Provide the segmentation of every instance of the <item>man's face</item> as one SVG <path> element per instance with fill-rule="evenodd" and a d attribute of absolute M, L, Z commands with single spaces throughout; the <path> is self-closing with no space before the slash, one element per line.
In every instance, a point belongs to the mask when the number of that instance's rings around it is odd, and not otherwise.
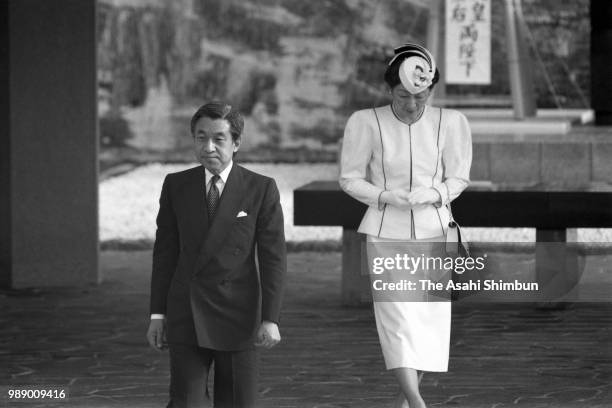
<path fill-rule="evenodd" d="M 229 122 L 224 119 L 213 119 L 206 117 L 202 117 L 196 123 L 194 130 L 194 145 L 196 158 L 203 166 L 214 174 L 218 174 L 225 169 L 232 159 L 234 152 L 238 151 L 240 143 L 239 138 L 235 143 L 232 139 Z"/>

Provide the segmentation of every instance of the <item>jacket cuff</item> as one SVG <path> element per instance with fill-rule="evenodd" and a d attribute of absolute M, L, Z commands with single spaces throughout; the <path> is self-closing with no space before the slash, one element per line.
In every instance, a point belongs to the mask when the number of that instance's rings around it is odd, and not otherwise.
<path fill-rule="evenodd" d="M 377 207 L 379 211 L 382 211 L 386 205 L 386 204 L 381 201 L 381 198 L 382 194 L 387 190 L 383 190 L 379 193 L 377 201 Z"/>
<path fill-rule="evenodd" d="M 438 192 L 439 196 L 439 201 L 435 202 L 434 205 L 436 208 L 440 208 L 445 205 L 449 201 L 445 200 L 445 197 L 448 198 L 448 191 L 445 185 L 443 183 L 437 186 L 433 186 L 432 188 Z M 444 186 L 444 188 L 440 187 Z"/>

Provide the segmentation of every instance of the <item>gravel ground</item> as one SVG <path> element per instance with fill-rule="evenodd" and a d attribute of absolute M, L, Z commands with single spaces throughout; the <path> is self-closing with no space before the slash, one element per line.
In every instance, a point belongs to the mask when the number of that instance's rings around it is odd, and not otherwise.
<path fill-rule="evenodd" d="M 153 240 L 155 232 L 155 219 L 158 209 L 158 201 L 164 176 L 168 173 L 180 171 L 192 167 L 194 164 L 150 164 L 138 168 L 125 174 L 102 181 L 100 187 L 100 238 L 102 242 L 115 241 Z M 275 178 L 280 191 L 285 220 L 285 228 L 287 240 L 295 242 L 329 240 L 340 240 L 342 231 L 341 227 L 293 227 L 293 189 L 315 180 L 336 179 L 338 172 L 337 164 L 270 164 L 248 163 L 242 165 L 256 172 Z M 533 242 L 535 238 L 535 229 L 529 228 L 465 228 L 465 234 L 469 241 L 492 242 Z M 612 229 L 578 229 L 578 242 L 612 242 Z"/>

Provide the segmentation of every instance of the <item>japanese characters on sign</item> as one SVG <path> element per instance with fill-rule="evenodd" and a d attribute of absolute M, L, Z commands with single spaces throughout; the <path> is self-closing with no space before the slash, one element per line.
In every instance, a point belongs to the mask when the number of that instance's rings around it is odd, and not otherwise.
<path fill-rule="evenodd" d="M 453 84 L 491 84 L 491 0 L 446 0 L 445 6 L 446 14 L 445 24 L 446 29 L 445 42 L 445 73 L 446 83 Z"/>

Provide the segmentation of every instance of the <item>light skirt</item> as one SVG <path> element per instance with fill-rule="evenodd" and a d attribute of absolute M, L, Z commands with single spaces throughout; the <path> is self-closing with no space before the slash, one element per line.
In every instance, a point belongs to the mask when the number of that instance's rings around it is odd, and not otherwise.
<path fill-rule="evenodd" d="M 377 330 L 387 370 L 403 367 L 411 368 L 423 371 L 440 372 L 448 371 L 451 322 L 451 301 L 373 301 Z M 393 244 L 407 241 L 380 238 L 368 235 L 367 244 L 368 264 L 372 266 L 372 258 L 377 256 L 394 257 L 391 251 Z M 431 241 L 443 242 L 445 237 L 441 236 L 421 241 Z M 405 245 L 402 250 L 409 253 L 416 250 L 409 245 Z M 420 247 L 419 252 L 412 255 L 416 257 L 421 255 Z M 379 243 L 384 245 L 375 245 Z"/>

